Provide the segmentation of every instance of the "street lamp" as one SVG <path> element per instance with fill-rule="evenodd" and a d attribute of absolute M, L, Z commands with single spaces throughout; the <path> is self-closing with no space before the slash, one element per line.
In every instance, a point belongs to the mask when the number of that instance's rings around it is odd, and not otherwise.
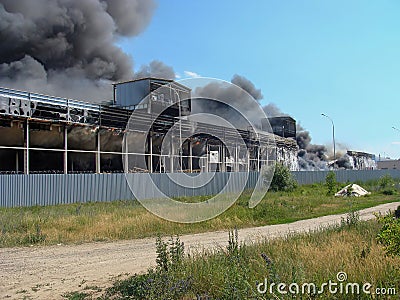
<path fill-rule="evenodd" d="M 335 138 L 335 134 L 334 123 L 332 119 L 327 115 L 323 113 L 321 113 L 321 115 L 327 118 L 331 121 L 332 125 L 333 139 L 333 149 L 334 157 L 334 161 L 336 161 L 336 153 Z"/>

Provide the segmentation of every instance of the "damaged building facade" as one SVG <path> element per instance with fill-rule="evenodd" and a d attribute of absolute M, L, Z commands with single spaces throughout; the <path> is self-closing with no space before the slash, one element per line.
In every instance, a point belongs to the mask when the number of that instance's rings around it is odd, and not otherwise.
<path fill-rule="evenodd" d="M 282 162 L 293 170 L 297 170 L 297 145 L 295 139 L 278 135 L 261 130 L 241 130 L 198 122 L 192 122 L 189 118 L 191 111 L 191 89 L 174 81 L 155 78 L 144 78 L 114 85 L 114 99 L 112 104 L 100 105 L 74 100 L 0 88 L 0 172 L 14 174 L 51 173 L 96 173 L 141 172 L 169 173 L 180 172 L 205 172 L 209 171 L 226 172 L 259 171 L 263 165 L 267 165 L 277 160 Z M 179 125 L 173 134 L 172 140 L 178 140 L 180 147 L 176 147 L 173 142 L 166 150 L 161 147 L 166 135 L 178 121 Z M 205 133 L 191 135 L 194 127 Z M 238 132 L 244 143 L 244 147 L 237 143 Z M 132 130 L 129 125 L 130 121 L 136 124 Z M 132 120 L 132 112 L 138 112 Z M 222 142 L 217 136 L 225 137 Z"/>
<path fill-rule="evenodd" d="M 342 158 L 337 161 L 337 164 L 341 167 L 348 169 L 359 170 L 373 170 L 377 169 L 377 165 L 375 155 L 368 153 L 356 151 L 351 151 L 349 150 Z"/>

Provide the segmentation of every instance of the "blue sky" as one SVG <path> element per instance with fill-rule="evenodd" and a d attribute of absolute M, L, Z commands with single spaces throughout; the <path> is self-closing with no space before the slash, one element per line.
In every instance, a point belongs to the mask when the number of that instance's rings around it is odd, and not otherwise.
<path fill-rule="evenodd" d="M 274 103 L 284 112 L 290 114 L 306 129 L 310 131 L 314 143 L 332 145 L 332 128 L 329 120 L 321 116 L 322 112 L 334 119 L 336 139 L 344 148 L 400 158 L 400 131 L 393 130 L 391 126 L 400 127 L 400 1 L 242 1 L 228 0 L 212 1 L 159 0 L 157 9 L 148 28 L 137 37 L 120 41 L 121 47 L 133 57 L 136 70 L 142 65 L 156 59 L 172 66 L 179 75 L 185 78 L 185 70 L 202 75 L 229 81 L 235 73 L 245 76 L 263 91 L 264 98 L 261 104 Z"/>

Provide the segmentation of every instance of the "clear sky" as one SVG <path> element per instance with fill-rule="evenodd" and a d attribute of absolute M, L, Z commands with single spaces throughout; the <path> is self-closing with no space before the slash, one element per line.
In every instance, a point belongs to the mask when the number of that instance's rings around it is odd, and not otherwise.
<path fill-rule="evenodd" d="M 364 151 L 400 159 L 400 131 L 393 130 L 392 126 L 400 128 L 400 1 L 338 1 L 264 1 L 206 0 L 198 1 L 176 0 L 159 0 L 156 12 L 148 28 L 138 37 L 121 41 L 119 45 L 134 58 L 135 69 L 155 59 L 170 65 L 180 76 L 185 77 L 185 71 L 194 72 L 200 75 L 229 81 L 235 73 L 245 76 L 263 91 L 264 98 L 261 104 L 274 103 L 284 112 L 290 114 L 306 129 L 310 131 L 314 143 L 332 146 L 332 124 L 321 113 L 329 115 L 335 123 L 336 141 L 349 150 Z"/>

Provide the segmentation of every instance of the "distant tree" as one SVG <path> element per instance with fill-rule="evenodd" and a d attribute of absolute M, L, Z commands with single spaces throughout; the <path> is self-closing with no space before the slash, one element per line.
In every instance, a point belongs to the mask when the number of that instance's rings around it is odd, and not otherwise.
<path fill-rule="evenodd" d="M 270 185 L 270 189 L 273 191 L 292 191 L 297 188 L 298 184 L 297 182 L 290 171 L 288 167 L 287 167 L 281 163 L 277 163 L 275 167 L 275 169 L 273 177 Z"/>
<path fill-rule="evenodd" d="M 329 171 L 325 179 L 325 184 L 328 190 L 327 194 L 329 195 L 333 195 L 336 191 L 337 182 L 336 179 L 336 175 L 333 171 Z"/>
<path fill-rule="evenodd" d="M 381 190 L 386 190 L 384 189 L 390 188 L 394 186 L 394 181 L 392 177 L 388 174 L 386 174 L 379 179 L 378 183 Z"/>
<path fill-rule="evenodd" d="M 380 192 L 386 195 L 393 195 L 397 193 L 396 189 L 395 188 L 395 181 L 388 173 L 380 178 L 378 182 Z"/>

